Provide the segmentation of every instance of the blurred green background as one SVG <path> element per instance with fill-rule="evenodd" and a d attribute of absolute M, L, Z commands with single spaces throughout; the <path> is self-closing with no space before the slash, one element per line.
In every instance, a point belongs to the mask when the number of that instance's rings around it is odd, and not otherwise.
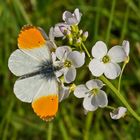
<path fill-rule="evenodd" d="M 16 98 L 13 92 L 13 87 L 14 83 L 17 78 L 8 70 L 7 63 L 10 55 L 17 47 L 17 36 L 22 26 L 28 23 L 41 27 L 48 33 L 50 27 L 55 25 L 57 23 L 62 21 L 62 13 L 66 10 L 73 12 L 75 8 L 79 8 L 83 14 L 82 19 L 79 25 L 81 29 L 89 31 L 89 37 L 86 43 L 87 48 L 90 50 L 91 48 L 97 40 L 104 40 L 108 45 L 110 47 L 116 44 L 121 44 L 124 39 L 129 40 L 131 45 L 130 61 L 125 70 L 122 81 L 121 90 L 122 94 L 126 97 L 133 108 L 140 115 L 140 0 L 0 0 L 0 140 L 83 140 L 140 140 L 140 123 L 135 120 L 132 116 L 127 116 L 123 119 L 115 121 L 110 118 L 109 114 L 110 110 L 108 109 L 98 109 L 97 111 L 88 113 L 88 115 L 84 115 L 82 104 L 82 100 L 77 99 L 71 93 L 70 97 L 62 102 L 59 107 L 59 111 L 55 119 L 51 122 L 44 122 L 35 115 L 30 104 L 23 103 Z M 77 77 L 76 83 L 78 84 L 89 79 L 89 72 L 84 69 L 81 69 Z M 109 95 L 113 94 L 110 89 L 106 89 L 109 100 L 109 105 L 116 107 L 122 105 L 118 99 Z M 117 80 L 112 82 L 117 85 Z"/>

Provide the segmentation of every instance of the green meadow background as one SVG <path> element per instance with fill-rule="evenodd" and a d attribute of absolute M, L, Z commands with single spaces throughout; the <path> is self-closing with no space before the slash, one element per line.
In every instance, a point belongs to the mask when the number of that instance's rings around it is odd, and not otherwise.
<path fill-rule="evenodd" d="M 62 21 L 62 13 L 66 10 L 74 11 L 75 8 L 79 8 L 83 14 L 82 19 L 79 25 L 81 29 L 89 31 L 89 36 L 86 43 L 89 52 L 97 40 L 104 40 L 108 45 L 110 47 L 116 44 L 121 44 L 124 39 L 129 40 L 131 45 L 130 60 L 129 64 L 126 67 L 123 76 L 121 87 L 121 94 L 123 94 L 136 112 L 140 115 L 140 0 L 0 0 L 0 140 L 140 140 L 140 123 L 134 119 L 131 115 L 127 115 L 125 118 L 115 121 L 110 118 L 109 114 L 110 110 L 106 108 L 91 112 L 86 115 L 84 115 L 82 104 L 82 99 L 77 99 L 72 93 L 69 98 L 63 101 L 59 106 L 59 110 L 55 119 L 51 122 L 44 122 L 35 115 L 30 104 L 23 103 L 14 96 L 13 89 L 14 82 L 17 78 L 8 70 L 7 63 L 10 55 L 17 47 L 17 40 L 18 34 L 22 26 L 26 24 L 31 24 L 42 27 L 48 34 L 49 28 L 57 23 Z M 89 72 L 84 68 L 79 70 L 76 81 L 76 84 L 84 83 L 84 81 L 89 80 L 90 76 Z M 115 96 L 112 96 L 113 92 L 109 89 L 105 87 L 109 100 L 109 104 L 115 107 L 123 105 Z M 117 86 L 118 79 L 112 82 Z"/>

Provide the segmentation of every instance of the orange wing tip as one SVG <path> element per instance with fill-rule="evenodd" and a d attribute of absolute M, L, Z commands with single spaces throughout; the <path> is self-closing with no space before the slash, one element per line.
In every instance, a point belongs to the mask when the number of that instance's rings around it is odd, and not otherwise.
<path fill-rule="evenodd" d="M 41 118 L 40 116 L 41 119 L 47 122 L 52 121 L 54 118 L 54 116 L 46 116 L 48 117 L 43 117 Z"/>
<path fill-rule="evenodd" d="M 31 28 L 35 28 L 36 27 L 30 24 L 26 24 L 28 25 L 24 25 L 21 30 L 21 32 L 27 30 Z"/>
<path fill-rule="evenodd" d="M 24 49 L 30 49 L 37 48 L 41 47 L 46 44 L 46 40 L 39 29 L 36 27 L 32 25 L 26 25 L 24 26 L 23 26 L 20 33 L 18 37 L 18 44 L 19 48 Z"/>
<path fill-rule="evenodd" d="M 39 98 L 32 102 L 32 107 L 35 113 L 42 119 L 46 121 L 51 121 L 55 116 L 58 110 L 58 96 L 56 95 L 50 95 L 48 96 L 43 96 Z"/>

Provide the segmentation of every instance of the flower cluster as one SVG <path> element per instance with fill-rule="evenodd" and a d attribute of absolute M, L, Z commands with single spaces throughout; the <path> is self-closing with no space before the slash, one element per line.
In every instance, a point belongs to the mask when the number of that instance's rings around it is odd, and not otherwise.
<path fill-rule="evenodd" d="M 82 14 L 79 11 L 79 9 L 75 9 L 74 13 L 68 12 L 70 11 L 65 11 L 62 16 L 62 18 L 64 22 L 56 24 L 55 26 L 50 28 L 49 36 L 52 41 L 57 37 L 63 37 L 64 40 L 66 38 L 68 41 L 69 45 L 73 45 L 73 46 L 77 47 L 81 45 L 82 41 L 86 41 L 87 37 L 88 37 L 88 33 L 86 30 L 84 33 L 82 29 L 79 30 L 78 25 L 81 19 Z"/>
<path fill-rule="evenodd" d="M 121 71 L 122 71 L 120 66 L 119 63 L 123 62 L 125 63 L 129 61 L 129 42 L 125 40 L 123 41 L 122 45 L 118 45 L 114 46 L 108 50 L 106 44 L 102 41 L 97 41 L 93 47 L 92 48 L 91 54 L 93 55 L 88 54 L 86 54 L 88 50 L 87 49 L 83 44 L 86 40 L 88 36 L 88 32 L 86 30 L 85 32 L 81 29 L 79 29 L 78 25 L 80 22 L 82 15 L 79 11 L 79 9 L 75 9 L 74 13 L 68 12 L 70 11 L 65 11 L 62 16 L 63 22 L 57 24 L 53 27 L 50 28 L 49 37 L 52 42 L 55 42 L 55 38 L 62 38 L 63 40 L 67 40 L 68 44 L 65 44 L 62 46 L 57 47 L 53 53 L 55 57 L 54 58 L 54 64 L 61 66 L 61 70 L 60 68 L 56 73 L 57 78 L 58 77 L 60 84 L 61 82 L 60 99 L 61 102 L 64 99 L 69 96 L 70 92 L 73 91 L 75 96 L 78 98 L 84 98 L 83 103 L 84 110 L 86 110 L 86 112 L 91 111 L 95 111 L 98 107 L 102 108 L 107 107 L 108 103 L 108 100 L 106 92 L 101 89 L 106 85 L 100 80 L 99 81 L 100 76 L 104 75 L 106 78 L 111 80 L 115 79 L 120 75 Z M 90 61 L 88 65 L 89 70 L 95 79 L 93 78 L 85 83 L 76 86 L 73 81 L 76 79 L 76 69 L 82 67 L 84 64 L 86 59 L 86 55 L 88 56 L 90 55 Z M 122 107 L 119 108 L 110 113 L 111 118 L 114 119 L 118 119 L 122 117 L 123 117 L 126 112 L 126 108 Z M 65 82 L 67 85 L 67 87 L 65 87 Z M 75 86 L 73 87 L 75 88 L 71 88 L 74 84 Z"/>

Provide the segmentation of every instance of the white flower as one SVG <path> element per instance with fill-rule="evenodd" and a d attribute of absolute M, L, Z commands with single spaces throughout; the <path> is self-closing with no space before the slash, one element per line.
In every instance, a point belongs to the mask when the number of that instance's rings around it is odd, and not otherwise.
<path fill-rule="evenodd" d="M 76 74 L 76 68 L 78 68 L 82 66 L 84 64 L 85 60 L 85 54 L 83 53 L 81 53 L 77 51 L 72 51 L 71 48 L 70 48 L 67 46 L 61 46 L 63 47 L 58 47 L 56 50 L 56 57 L 61 61 L 59 61 L 61 65 L 62 63 L 63 67 L 59 72 L 62 72 L 60 73 L 64 74 L 64 79 L 66 83 L 70 83 L 75 80 Z"/>
<path fill-rule="evenodd" d="M 100 89 L 105 85 L 102 83 L 103 82 L 97 79 L 93 79 L 95 80 L 89 80 L 88 83 L 87 81 L 85 85 L 83 84 L 77 86 L 74 92 L 74 95 L 79 98 L 84 98 L 83 102 L 83 106 L 86 111 L 94 111 L 99 107 L 103 108 L 103 107 L 107 106 L 108 102 L 107 96 L 105 92 L 102 90 Z"/>
<path fill-rule="evenodd" d="M 65 22 L 66 24 L 71 25 L 78 25 L 81 19 L 82 14 L 80 13 L 78 8 L 77 7 L 74 11 L 74 13 L 68 12 L 70 11 L 65 11 L 63 14 L 62 18 Z"/>
<path fill-rule="evenodd" d="M 66 32 L 70 31 L 70 26 L 64 23 L 59 23 L 54 26 L 56 27 L 52 27 L 50 28 L 49 37 L 52 42 L 53 41 L 55 37 L 63 37 L 68 33 Z"/>
<path fill-rule="evenodd" d="M 112 119 L 117 120 L 115 119 L 120 119 L 120 118 L 125 116 L 127 109 L 124 107 L 119 107 L 112 112 L 110 112 L 110 115 Z"/>
<path fill-rule="evenodd" d="M 93 75 L 98 77 L 102 75 L 104 73 L 105 76 L 110 79 L 114 79 L 119 76 L 120 72 L 121 72 L 121 68 L 120 67 L 117 63 L 124 61 L 126 57 L 126 54 L 124 50 L 121 46 L 116 46 L 112 47 L 108 52 L 107 47 L 105 43 L 101 41 L 99 41 L 93 46 L 92 51 L 92 56 L 94 57 L 93 60 L 90 61 L 89 65 L 89 69 L 92 73 Z"/>
<path fill-rule="evenodd" d="M 130 45 L 129 41 L 125 40 L 124 40 L 122 44 L 122 46 L 126 54 L 126 56 L 129 56 L 130 50 Z"/>

